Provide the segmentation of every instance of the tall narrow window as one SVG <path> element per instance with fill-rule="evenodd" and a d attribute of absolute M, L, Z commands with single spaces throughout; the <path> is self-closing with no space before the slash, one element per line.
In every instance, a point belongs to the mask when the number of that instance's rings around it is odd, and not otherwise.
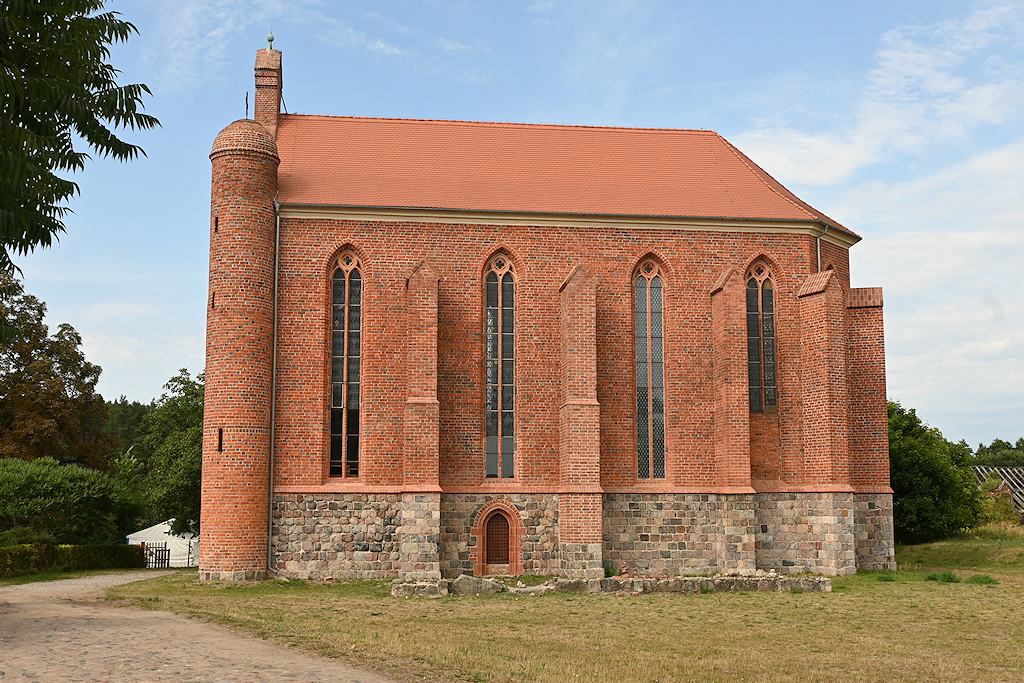
<path fill-rule="evenodd" d="M 665 478 L 664 352 L 663 325 L 663 280 L 658 264 L 652 260 L 642 262 L 634 280 L 635 324 L 637 475 L 640 479 Z"/>
<path fill-rule="evenodd" d="M 774 288 L 772 274 L 766 266 L 758 264 L 753 267 L 748 275 L 746 291 L 750 412 L 778 412 L 777 366 L 775 333 Z"/>
<path fill-rule="evenodd" d="M 515 426 L 514 412 L 515 396 L 514 370 L 515 326 L 515 283 L 509 259 L 499 254 L 489 262 L 485 278 L 486 321 L 485 348 L 485 392 L 486 478 L 514 478 Z"/>
<path fill-rule="evenodd" d="M 331 411 L 330 476 L 358 477 L 359 472 L 360 395 L 361 303 L 362 283 L 359 259 L 350 251 L 341 255 L 334 273 L 332 297 L 333 306 L 331 350 Z"/>

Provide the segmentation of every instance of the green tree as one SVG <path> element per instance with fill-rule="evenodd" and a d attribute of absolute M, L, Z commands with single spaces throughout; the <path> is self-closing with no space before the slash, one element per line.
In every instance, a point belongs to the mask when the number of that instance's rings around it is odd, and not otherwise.
<path fill-rule="evenodd" d="M 189 532 L 199 533 L 203 422 L 204 376 L 200 373 L 194 380 L 184 368 L 164 386 L 166 390 L 146 417 L 146 433 L 142 441 L 152 454 L 149 461 L 148 483 L 153 513 L 159 520 L 174 518 L 172 532 L 178 534 Z"/>
<path fill-rule="evenodd" d="M 63 465 L 52 458 L 44 457 L 31 461 L 14 458 L 0 459 L 0 530 L 30 530 L 53 537 L 60 543 L 83 544 L 102 544 L 123 542 L 127 533 L 138 528 L 136 524 L 144 511 L 144 500 L 126 482 L 119 471 L 103 472 L 75 465 Z"/>
<path fill-rule="evenodd" d="M 894 493 L 894 522 L 896 539 L 901 542 L 918 543 L 946 537 L 977 524 L 982 510 L 981 495 L 971 466 L 971 450 L 965 442 L 953 443 L 945 439 L 939 431 L 924 424 L 913 409 L 904 409 L 898 402 L 888 401 L 891 483 Z"/>
<path fill-rule="evenodd" d="M 143 441 L 145 430 L 146 418 L 156 404 L 152 402 L 146 404 L 135 401 L 129 402 L 123 394 L 117 401 L 107 401 L 108 417 L 103 428 L 104 432 L 116 440 L 116 449 L 118 453 L 130 452 L 133 457 L 143 465 L 148 464 L 150 453 Z"/>
<path fill-rule="evenodd" d="M 994 440 L 987 446 L 980 443 L 972 461 L 972 465 L 994 467 L 1024 467 L 1024 437 L 1017 439 L 1016 445 L 999 439 Z"/>
<path fill-rule="evenodd" d="M 0 319 L 11 320 L 18 333 L 0 346 L 0 457 L 15 457 L 30 460 L 49 456 L 63 463 L 75 463 L 106 470 L 114 441 L 102 428 L 107 417 L 106 403 L 95 390 L 101 371 L 99 366 L 87 362 L 80 348 L 81 338 L 71 325 L 62 324 L 52 336 L 44 323 L 45 305 L 34 296 L 22 293 L 0 302 Z M 0 288 L 15 281 L 0 271 Z"/>
<path fill-rule="evenodd" d="M 141 112 L 143 93 L 152 94 L 144 84 L 118 86 L 116 80 L 119 73 L 108 61 L 112 44 L 126 41 L 137 29 L 114 12 L 101 12 L 106 0 L 0 0 L 0 271 L 13 272 L 12 252 L 22 256 L 38 246 L 50 246 L 54 237 L 65 230 L 63 220 L 69 210 L 65 203 L 80 190 L 76 183 L 56 174 L 82 171 L 89 156 L 81 147 L 123 161 L 135 159 L 144 150 L 117 137 L 115 129 L 149 129 L 160 124 L 157 119 Z"/>

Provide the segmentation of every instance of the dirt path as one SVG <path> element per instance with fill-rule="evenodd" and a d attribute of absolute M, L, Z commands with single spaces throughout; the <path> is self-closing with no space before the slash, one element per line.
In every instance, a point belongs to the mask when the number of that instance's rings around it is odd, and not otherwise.
<path fill-rule="evenodd" d="M 107 587 L 158 576 L 165 572 L 133 572 L 0 587 L 0 683 L 132 681 L 209 681 L 224 682 L 315 681 L 326 680 L 347 683 L 396 683 L 393 679 L 349 667 L 337 662 L 231 632 L 220 626 L 192 620 L 169 612 L 120 607 L 97 599 Z"/>

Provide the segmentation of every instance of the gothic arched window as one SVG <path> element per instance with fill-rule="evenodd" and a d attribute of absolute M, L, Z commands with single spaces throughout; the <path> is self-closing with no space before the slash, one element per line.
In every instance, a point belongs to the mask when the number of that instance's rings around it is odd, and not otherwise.
<path fill-rule="evenodd" d="M 754 265 L 748 274 L 746 294 L 750 412 L 778 412 L 777 361 L 773 275 L 767 266 L 759 263 Z"/>
<path fill-rule="evenodd" d="M 515 327 L 515 281 L 510 260 L 507 256 L 500 254 L 491 259 L 486 270 L 484 287 L 486 308 L 485 341 L 485 414 L 486 478 L 513 478 L 515 474 L 514 463 L 515 441 L 515 375 L 514 371 Z"/>
<path fill-rule="evenodd" d="M 636 417 L 637 475 L 639 479 L 665 478 L 664 340 L 663 333 L 663 277 L 656 261 L 648 259 L 641 263 L 634 278 L 636 401 L 637 408 Z"/>
<path fill-rule="evenodd" d="M 362 281 L 359 258 L 353 252 L 344 252 L 339 259 L 332 280 L 332 334 L 331 341 L 330 476 L 358 477 L 359 471 L 361 307 Z"/>

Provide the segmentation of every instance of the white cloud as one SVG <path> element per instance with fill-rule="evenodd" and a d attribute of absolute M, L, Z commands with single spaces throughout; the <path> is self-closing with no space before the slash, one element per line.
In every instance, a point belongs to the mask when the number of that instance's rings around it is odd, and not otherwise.
<path fill-rule="evenodd" d="M 361 48 L 373 53 L 386 56 L 399 55 L 410 55 L 411 51 L 386 42 L 378 38 L 369 38 L 364 33 L 338 23 L 332 20 L 327 22 L 336 26 L 318 35 L 318 39 L 342 47 L 352 47 Z"/>
<path fill-rule="evenodd" d="M 129 319 L 152 313 L 156 310 L 153 306 L 123 301 L 115 301 L 91 304 L 85 307 L 85 315 L 93 324 L 104 323 L 117 319 Z"/>
<path fill-rule="evenodd" d="M 439 38 L 437 42 L 446 52 L 464 52 L 469 50 L 470 48 L 460 42 L 447 40 L 443 38 Z"/>
<path fill-rule="evenodd" d="M 133 335 L 114 328 L 91 327 L 81 331 L 83 351 L 88 359 L 104 369 L 97 387 L 108 401 L 116 398 L 106 387 L 105 377 L 115 378 L 118 395 L 124 394 L 136 400 L 148 400 L 142 397 L 159 397 L 162 385 L 182 367 L 188 367 L 194 375 L 204 370 L 205 340 L 202 336 L 179 336 L 170 331 L 160 332 L 159 328 L 149 327 L 146 336 Z"/>
<path fill-rule="evenodd" d="M 553 8 L 554 4 L 553 0 L 536 0 L 528 9 L 529 11 L 538 12 L 548 12 Z"/>
<path fill-rule="evenodd" d="M 1017 438 L 1024 401 L 1024 298 L 1020 297 L 1020 260 L 1024 246 L 1024 139 L 981 154 L 928 175 L 899 183 L 872 182 L 850 190 L 833 210 L 851 225 L 868 228 L 867 238 L 851 250 L 854 285 L 882 285 L 885 290 L 889 394 L 924 414 L 950 438 L 968 437 L 972 444 L 997 438 Z"/>
<path fill-rule="evenodd" d="M 983 5 L 963 20 L 900 28 L 883 34 L 873 66 L 857 91 L 843 90 L 849 117 L 832 117 L 837 102 L 803 97 L 735 139 L 739 147 L 802 196 L 866 237 L 850 251 L 853 286 L 884 286 L 888 394 L 912 408 L 951 438 L 977 442 L 1019 437 L 1024 401 L 1024 297 L 1019 297 L 1020 259 L 1024 252 L 1024 115 L 1024 2 Z M 805 76 L 778 79 L 775 103 L 784 103 L 793 88 L 804 88 Z"/>
<path fill-rule="evenodd" d="M 825 132 L 800 131 L 783 122 L 773 121 L 737 137 L 735 142 L 785 182 L 823 186 L 846 180 L 862 168 L 894 156 L 927 154 L 952 143 L 965 142 L 973 129 L 986 124 L 1005 124 L 1020 119 L 1024 106 L 1024 68 L 997 53 L 1002 50 L 1017 50 L 1024 39 L 1024 5 L 1014 2 L 979 10 L 963 21 L 947 21 L 924 27 L 905 27 L 884 33 L 874 67 L 867 75 L 860 103 L 854 105 L 850 126 Z"/>
<path fill-rule="evenodd" d="M 147 6 L 156 16 L 155 32 L 151 39 L 154 45 L 143 58 L 147 63 L 157 68 L 157 86 L 164 92 L 174 93 L 187 90 L 196 84 L 221 82 L 224 78 L 224 67 L 229 61 L 228 54 L 234 49 L 233 38 L 254 26 L 265 26 L 269 31 L 272 21 L 283 21 L 282 17 L 302 15 L 306 5 L 315 4 L 316 0 L 301 0 L 297 4 L 280 0 L 157 0 Z"/>
<path fill-rule="evenodd" d="M 168 92 L 180 92 L 201 83 L 217 83 L 225 79 L 225 68 L 235 50 L 234 39 L 256 27 L 269 30 L 273 24 L 295 23 L 321 27 L 318 39 L 341 47 L 362 49 L 383 56 L 400 56 L 412 54 L 411 50 L 350 27 L 323 12 L 323 3 L 318 0 L 157 0 L 151 7 L 157 18 L 155 45 L 145 57 L 148 64 L 157 64 L 157 82 L 161 90 Z M 379 15 L 371 13 L 368 18 L 381 19 Z"/>

